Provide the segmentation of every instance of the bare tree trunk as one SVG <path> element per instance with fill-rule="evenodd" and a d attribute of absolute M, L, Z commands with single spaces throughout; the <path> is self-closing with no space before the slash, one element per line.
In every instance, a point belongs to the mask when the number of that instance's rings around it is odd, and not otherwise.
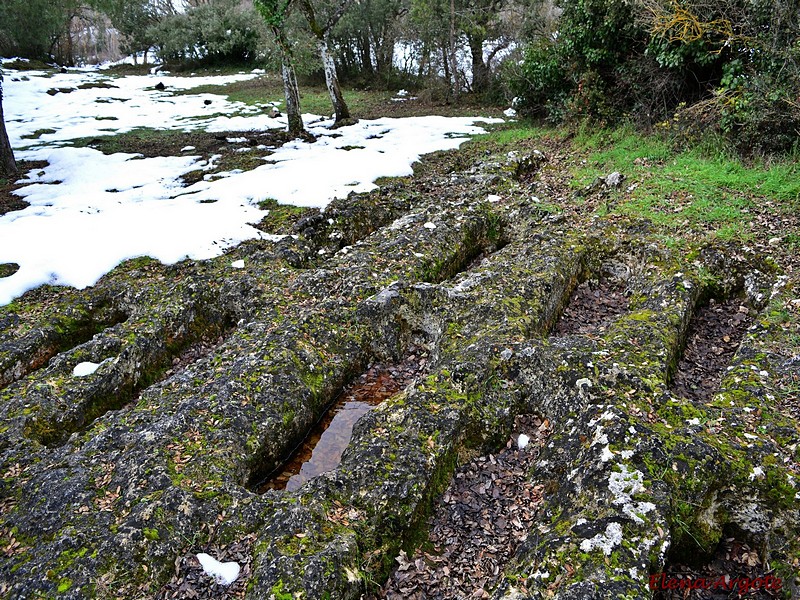
<path fill-rule="evenodd" d="M 441 48 L 442 56 L 442 61 L 445 79 L 446 83 L 451 90 L 453 86 L 452 76 L 450 70 L 450 55 L 448 50 L 443 43 Z"/>
<path fill-rule="evenodd" d="M 334 111 L 335 117 L 334 128 L 351 122 L 350 112 L 343 97 L 339 83 L 334 60 L 329 48 L 328 41 L 329 33 L 340 19 L 351 0 L 341 0 L 338 7 L 329 18 L 327 24 L 320 24 L 317 19 L 314 7 L 310 0 L 305 0 L 300 3 L 300 8 L 307 22 L 311 32 L 317 40 L 317 47 L 322 63 L 326 81 L 326 86 L 328 90 Z"/>
<path fill-rule="evenodd" d="M 334 110 L 335 116 L 334 128 L 351 119 L 350 113 L 341 91 L 333 57 L 329 49 L 326 38 L 319 38 L 317 44 L 323 66 L 327 87 Z"/>
<path fill-rule="evenodd" d="M 490 73 L 489 66 L 484 62 L 483 55 L 483 40 L 479 37 L 470 37 L 469 42 L 472 61 L 472 91 L 476 93 L 483 93 L 488 89 L 490 81 Z"/>
<path fill-rule="evenodd" d="M 73 43 L 72 32 L 72 22 L 74 17 L 71 16 L 67 22 L 66 29 L 66 66 L 72 67 L 75 66 Z"/>
<path fill-rule="evenodd" d="M 3 96 L 2 83 L 2 73 L 0 73 L 0 176 L 7 178 L 15 178 L 18 174 L 18 172 L 14 156 L 7 133 L 5 125 L 2 101 Z"/>
<path fill-rule="evenodd" d="M 284 58 L 282 61 L 282 76 L 284 87 L 288 125 L 288 132 L 295 136 L 303 135 L 305 131 L 300 110 L 300 106 L 299 93 L 295 73 L 292 64 Z"/>
<path fill-rule="evenodd" d="M 288 124 L 288 132 L 294 136 L 301 136 L 306 133 L 304 127 L 300 110 L 300 105 L 299 92 L 296 77 L 291 58 L 291 51 L 288 42 L 280 28 L 273 26 L 272 29 L 281 51 L 282 69 L 282 76 L 286 105 L 286 109 Z"/>
<path fill-rule="evenodd" d="M 366 31 L 361 33 L 358 39 L 359 52 L 362 72 L 368 74 L 372 74 L 374 70 L 372 62 L 372 53 L 370 41 L 370 37 Z"/>
<path fill-rule="evenodd" d="M 450 17 L 449 40 L 448 57 L 450 64 L 450 71 L 452 79 L 452 83 L 451 88 L 454 98 L 458 98 L 460 91 L 459 87 L 457 58 L 456 39 L 455 28 L 456 30 L 455 15 L 455 4 L 454 0 L 450 0 Z"/>
<path fill-rule="evenodd" d="M 426 68 L 429 61 L 429 56 L 430 52 L 428 48 L 427 42 L 423 42 L 422 48 L 420 54 L 420 58 L 417 71 L 417 78 L 421 79 L 424 73 Z"/>

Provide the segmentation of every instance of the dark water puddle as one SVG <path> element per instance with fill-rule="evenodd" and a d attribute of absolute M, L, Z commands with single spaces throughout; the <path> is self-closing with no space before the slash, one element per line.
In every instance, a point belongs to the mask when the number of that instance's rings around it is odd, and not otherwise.
<path fill-rule="evenodd" d="M 615 281 L 603 278 L 585 281 L 577 286 L 571 296 L 568 304 L 552 332 L 553 336 L 602 334 L 618 317 L 628 311 L 629 302 L 621 285 Z"/>
<path fill-rule="evenodd" d="M 427 366 L 427 353 L 418 351 L 406 357 L 402 363 L 394 365 L 379 364 L 372 366 L 343 390 L 323 417 L 314 427 L 300 446 L 281 467 L 256 486 L 256 492 L 263 493 L 270 489 L 294 491 L 310 479 L 336 468 L 340 462 L 343 453 L 350 441 L 353 428 L 358 419 L 385 400 L 406 388 Z"/>
<path fill-rule="evenodd" d="M 690 324 L 683 356 L 674 375 L 671 391 L 675 394 L 694 401 L 707 401 L 718 389 L 726 368 L 740 344 L 744 334 L 753 321 L 749 308 L 739 299 L 733 298 L 720 302 L 711 299 L 708 305 L 704 306 L 697 311 Z"/>

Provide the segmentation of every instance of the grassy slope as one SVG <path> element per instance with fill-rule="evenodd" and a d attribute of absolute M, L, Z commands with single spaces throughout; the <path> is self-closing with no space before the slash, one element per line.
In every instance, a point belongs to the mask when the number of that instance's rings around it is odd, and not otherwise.
<path fill-rule="evenodd" d="M 765 241 L 782 235 L 789 244 L 796 246 L 800 240 L 797 236 L 796 223 L 787 223 L 785 219 L 793 221 L 800 203 L 800 165 L 790 160 L 747 165 L 734 157 L 702 147 L 683 150 L 672 148 L 667 141 L 656 136 L 646 136 L 624 129 L 580 135 L 575 139 L 575 148 L 586 154 L 585 163 L 574 170 L 577 185 L 586 185 L 596 177 L 605 175 L 615 170 L 626 175 L 625 189 L 616 193 L 605 208 L 623 214 L 646 217 L 672 235 L 702 235 L 745 242 L 757 242 L 762 235 L 771 235 Z M 787 231 L 783 225 L 795 225 Z"/>

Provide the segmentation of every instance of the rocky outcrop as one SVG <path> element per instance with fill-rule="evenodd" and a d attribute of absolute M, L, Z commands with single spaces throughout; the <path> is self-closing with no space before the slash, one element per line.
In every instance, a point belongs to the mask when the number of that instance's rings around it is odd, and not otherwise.
<path fill-rule="evenodd" d="M 521 172 L 532 178 L 546 159 L 539 155 L 489 160 L 460 174 L 427 173 L 414 187 L 398 182 L 370 195 L 355 195 L 297 223 L 296 234 L 279 242 L 250 242 L 215 260 L 166 267 L 146 259 L 126 263 L 87 291 L 39 290 L 0 311 L 0 405 L 2 593 L 7 598 L 155 597 L 174 572 L 176 561 L 196 547 L 254 540 L 246 598 L 358 598 L 389 572 L 401 548 L 410 551 L 423 535 L 432 500 L 464 459 L 503 444 L 518 414 L 536 413 L 549 420 L 554 432 L 531 477 L 544 483 L 544 508 L 494 594 L 496 598 L 649 597 L 648 574 L 660 572 L 676 552 L 710 551 L 723 534 L 735 533 L 758 547 L 764 559 L 788 569 L 797 555 L 798 506 L 791 474 L 797 463 L 797 426 L 782 417 L 771 382 L 797 368 L 781 352 L 782 323 L 774 316 L 785 304 L 786 293 L 767 266 L 715 248 L 680 257 L 662 247 L 642 224 L 598 220 L 583 227 L 513 192 L 500 202 L 487 202 L 487 192 Z M 375 360 L 399 360 L 410 346 L 424 346 L 431 356 L 428 374 L 360 419 L 339 467 L 292 492 L 252 490 L 295 448 L 345 385 Z M 670 395 L 669 383 L 694 311 L 710 295 L 728 295 L 747 288 L 756 318 L 712 402 L 696 403 Z M 548 337 L 574 287 L 600 273 L 615 277 L 628 296 L 628 309 L 600 334 Z M 210 337 L 220 342 L 192 363 L 173 370 L 175 359 L 188 347 Z M 101 364 L 94 374 L 76 378 L 72 369 L 84 360 Z"/>

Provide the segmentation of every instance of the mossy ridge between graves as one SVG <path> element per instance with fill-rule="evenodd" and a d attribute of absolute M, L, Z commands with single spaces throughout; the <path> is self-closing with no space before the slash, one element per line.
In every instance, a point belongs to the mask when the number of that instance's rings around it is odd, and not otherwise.
<path fill-rule="evenodd" d="M 605 358 L 605 364 L 613 360 L 615 370 L 624 372 L 626 377 L 615 376 L 606 380 L 595 368 L 593 381 L 600 384 L 593 392 L 623 408 L 634 423 L 638 422 L 655 436 L 656 447 L 644 452 L 629 440 L 617 440 L 609 446 L 613 455 L 630 452 L 634 462 L 625 459 L 619 463 L 641 470 L 648 485 L 669 489 L 668 501 L 660 507 L 669 523 L 672 544 L 707 553 L 713 550 L 728 522 L 726 514 L 716 514 L 717 495 L 736 488 L 740 490 L 761 488 L 761 502 L 779 511 L 789 509 L 796 493 L 785 478 L 792 470 L 774 466 L 783 475 L 766 474 L 761 485 L 752 479 L 753 454 L 742 450 L 742 432 L 732 428 L 712 433 L 696 428 L 687 428 L 686 423 L 698 421 L 705 423 L 711 418 L 709 407 L 721 401 L 727 403 L 726 386 L 740 390 L 743 381 L 736 368 L 725 378 L 722 391 L 708 407 L 695 405 L 680 399 L 677 405 L 664 396 L 673 360 L 662 353 L 659 368 L 643 377 L 639 372 L 651 362 L 638 359 L 636 354 L 647 347 L 643 344 L 619 344 L 626 339 L 641 341 L 642 321 L 620 319 L 604 339 L 615 343 L 602 345 L 607 349 L 618 347 Z M 541 546 L 528 555 L 533 564 L 524 567 L 525 559 L 509 571 L 508 581 L 512 583 L 525 582 L 541 590 L 534 581 L 548 570 L 552 571 L 548 584 L 554 581 L 560 585 L 576 584 L 587 576 L 578 565 L 597 564 L 592 580 L 603 583 L 609 594 L 619 577 L 626 578 L 625 573 L 616 568 L 614 557 L 594 559 L 559 537 L 542 540 Z M 661 326 L 656 325 L 656 315 L 650 313 L 646 321 L 655 329 L 675 331 L 685 319 L 681 317 L 660 317 Z M 664 331 L 654 333 L 649 339 L 663 339 L 674 357 L 679 351 L 681 336 Z M 798 556 L 790 544 L 776 552 L 778 565 L 787 565 Z M 556 530 L 566 533 L 575 521 L 574 515 L 567 515 L 567 520 L 555 519 Z M 769 340 L 770 336 L 752 333 L 742 346 L 734 362 L 749 354 L 746 343 L 754 338 Z M 661 556 L 651 556 L 651 569 L 658 571 L 663 568 L 664 552 Z M 688 288 L 700 284 L 693 276 L 685 280 L 693 285 L 670 286 Z M 748 364 L 744 374 L 759 376 Z M 774 445 L 761 453 L 768 456 L 777 449 Z M 561 440 L 554 445 L 569 449 L 569 444 Z M 763 375 L 752 389 L 763 386 Z M 563 566 L 571 565 L 568 573 Z"/>
<path fill-rule="evenodd" d="M 138 495 L 145 493 L 148 487 L 146 480 L 149 470 L 154 469 L 153 476 L 161 472 L 168 477 L 175 491 L 181 490 L 195 501 L 208 503 L 215 494 L 213 486 L 202 485 L 198 488 L 195 484 L 199 481 L 222 483 L 229 477 L 231 460 L 237 460 L 238 450 L 232 449 L 219 453 L 214 452 L 203 458 L 204 464 L 202 468 L 191 463 L 184 465 L 184 459 L 197 453 L 196 445 L 182 445 L 177 437 L 170 449 L 171 453 L 167 456 L 160 453 L 150 454 L 141 465 L 146 478 L 127 482 L 130 488 Z M 214 364 L 214 357 L 202 361 L 201 369 L 194 368 L 187 373 L 187 377 L 193 377 L 201 384 L 200 393 L 204 394 L 204 403 L 208 407 L 191 413 L 183 411 L 172 411 L 170 419 L 179 419 L 175 424 L 179 426 L 176 432 L 185 431 L 193 436 L 197 435 L 202 442 L 196 442 L 202 446 L 219 447 L 221 440 L 218 434 L 220 430 L 230 430 L 236 421 L 236 415 L 225 416 L 226 399 L 233 390 L 220 389 L 226 394 L 222 397 L 215 397 L 213 391 L 208 388 L 208 383 L 214 379 L 214 375 L 203 380 L 203 370 L 212 375 L 221 364 Z M 116 439 L 125 439 L 125 422 L 134 428 L 139 428 L 152 419 L 146 413 L 155 416 L 156 406 L 173 397 L 169 385 L 160 386 L 154 393 L 147 391 L 143 394 L 138 407 L 124 413 L 121 419 L 113 418 L 108 429 L 104 419 L 91 431 L 100 438 L 92 441 L 93 452 L 98 454 L 119 455 L 114 449 Z M 442 229 L 437 236 L 432 236 L 445 252 L 451 252 L 458 256 L 465 251 L 464 247 L 479 243 L 488 237 L 480 232 L 489 230 L 483 217 L 470 220 L 468 225 Z M 288 334 L 295 330 L 301 340 L 305 330 L 317 334 L 324 328 L 326 332 L 330 329 L 328 319 L 315 316 L 306 311 L 306 316 L 296 323 L 291 322 L 294 317 L 290 317 L 288 322 L 285 318 L 282 328 Z M 141 537 L 131 538 L 134 544 L 144 544 L 155 561 L 161 553 L 157 548 L 167 540 L 161 533 L 157 536 L 152 532 L 170 531 L 169 527 L 147 525 L 149 535 L 140 528 Z M 301 369 L 300 373 L 306 372 L 307 376 L 303 382 L 304 387 L 314 396 L 313 388 L 325 381 L 324 377 L 321 381 L 317 373 L 312 373 L 312 369 Z M 316 291 L 301 285 L 295 290 L 301 294 L 308 292 L 307 299 L 312 300 L 312 304 L 308 306 L 309 311 L 313 308 L 313 298 L 327 296 L 330 305 L 330 294 L 324 293 L 322 289 Z M 73 521 L 71 526 L 80 529 L 92 529 L 90 514 Z M 382 283 L 380 278 L 370 277 L 365 288 L 360 284 L 365 294 L 370 291 L 374 292 Z M 298 352 L 294 352 L 294 356 L 302 362 L 316 354 L 306 345 Z M 319 364 L 336 356 L 336 352 L 326 351 L 312 359 L 310 364 Z M 236 389 L 235 394 L 243 393 L 246 400 L 250 392 L 258 393 L 259 389 L 244 382 L 242 389 Z M 363 330 L 340 333 L 338 337 L 356 336 L 356 346 L 361 345 L 358 341 L 363 334 Z M 173 529 L 175 533 L 186 531 L 189 524 L 182 517 Z M 153 569 L 146 579 L 152 581 L 151 576 L 160 577 L 163 572 L 160 567 Z M 245 340 L 237 348 L 237 353 L 248 347 L 252 347 L 252 341 Z M 292 370 L 297 371 L 297 361 L 287 356 L 285 362 L 292 365 Z M 353 356 L 353 346 L 341 351 L 341 356 Z M 402 260 L 386 262 L 387 269 L 391 268 L 392 264 L 406 266 Z M 349 320 L 341 314 L 330 314 L 335 321 Z M 73 579 L 79 586 L 84 577 L 74 573 Z M 90 443 L 90 438 L 83 436 L 79 441 L 79 445 Z M 239 341 L 236 332 L 230 342 L 234 347 Z M 408 272 L 417 272 L 418 265 L 407 266 Z M 149 494 L 156 504 L 167 502 Z M 245 361 L 248 365 L 248 372 L 253 373 L 252 362 Z M 222 501 L 225 494 L 216 494 L 216 500 Z M 198 431 L 187 426 L 190 422 L 197 426 Z M 175 508 L 165 508 L 167 517 Z M 269 347 L 261 345 L 266 354 L 269 355 Z M 99 479 L 101 475 L 98 470 L 92 479 Z M 127 521 L 134 522 L 140 517 L 130 517 Z M 250 443 L 248 453 L 256 448 Z M 141 452 L 153 444 L 147 443 Z M 285 425 L 284 419 L 280 418 L 281 425 Z M 149 406 L 155 399 L 157 405 Z M 375 253 L 380 254 L 382 250 L 378 248 Z M 291 423 L 295 419 L 290 419 L 286 422 Z M 133 506 L 134 511 L 141 510 Z M 230 291 L 235 292 L 235 285 Z M 123 520 L 126 511 L 122 512 Z M 124 501 L 124 497 L 116 501 Z M 443 233 L 445 239 L 440 239 Z M 284 342 L 280 347 L 286 347 Z M 237 385 L 242 384 L 237 379 Z M 244 408 L 245 413 L 250 409 Z M 172 388 L 175 392 L 179 388 Z M 129 433 L 134 433 L 132 428 Z M 236 366 L 233 362 L 230 366 Z"/>
<path fill-rule="evenodd" d="M 514 253 L 513 243 L 488 257 L 482 265 L 455 280 L 459 282 L 476 274 L 481 283 L 478 287 L 464 289 L 467 297 L 449 307 L 445 295 L 437 296 L 431 311 L 446 322 L 440 313 L 458 314 L 468 322 L 472 313 L 479 329 L 484 308 L 477 300 L 488 295 L 499 299 L 511 287 L 525 282 L 526 289 L 535 290 L 542 282 L 559 300 L 554 305 L 546 293 L 496 306 L 501 312 L 494 325 L 487 324 L 480 341 L 461 340 L 449 351 L 443 352 L 442 364 L 455 360 L 467 345 L 479 346 L 495 359 L 476 366 L 478 373 L 466 378 L 445 368 L 429 376 L 408 393 L 395 396 L 370 413 L 360 422 L 340 467 L 331 477 L 344 492 L 335 493 L 334 498 L 343 505 L 353 506 L 364 513 L 364 525 L 357 529 L 359 546 L 371 559 L 368 571 L 375 580 L 385 576 L 400 548 L 415 545 L 424 533 L 424 525 L 431 501 L 450 477 L 462 445 L 483 447 L 487 443 L 485 427 L 493 431 L 510 425 L 504 422 L 526 407 L 521 394 L 506 394 L 497 383 L 511 376 L 499 357 L 501 351 L 533 329 L 531 323 L 549 323 L 580 263 L 573 249 L 562 250 L 557 242 L 543 243 L 537 253 L 528 246 Z M 303 537 L 305 559 L 293 558 L 280 576 L 281 589 L 309 593 L 312 583 L 302 581 L 303 566 L 335 542 L 329 539 L 312 545 Z M 279 562 L 275 549 L 263 547 L 261 575 L 278 577 L 273 570 Z M 501 268 L 504 276 L 482 279 L 481 272 Z M 312 482 L 310 495 L 317 499 L 324 483 Z M 468 423 L 474 420 L 475 439 L 468 439 Z M 453 328 L 442 328 L 457 338 Z M 292 573 L 297 574 L 296 583 L 291 583 Z M 522 325 L 518 322 L 521 317 L 529 317 Z"/>
<path fill-rule="evenodd" d="M 462 413 L 470 413 L 471 417 L 465 415 L 461 418 L 465 423 L 477 417 L 483 410 L 477 407 L 487 403 L 496 404 L 502 392 L 498 394 L 498 382 L 505 380 L 504 376 L 491 375 L 484 377 L 475 376 L 464 379 L 459 378 L 447 370 L 443 370 L 437 375 L 430 375 L 424 383 L 419 385 L 413 396 L 417 401 L 431 392 L 435 394 L 433 403 L 429 403 L 429 409 L 439 413 L 453 408 Z M 414 527 L 410 527 L 405 535 L 391 535 L 386 537 L 391 540 L 395 540 L 394 545 L 390 547 L 383 546 L 380 541 L 383 537 L 370 543 L 371 553 L 378 553 L 387 563 L 380 562 L 372 569 L 377 569 L 377 573 L 384 573 L 383 568 L 379 565 L 390 563 L 393 555 L 402 545 L 399 540 L 403 539 L 408 540 L 417 538 L 421 533 Z M 404 430 L 396 430 L 385 427 L 378 427 L 381 437 L 380 445 L 384 446 L 389 442 L 389 447 L 383 447 L 380 453 L 391 461 L 397 456 L 402 454 L 399 448 L 393 449 L 395 441 L 408 432 Z M 496 259 L 500 260 L 511 252 L 511 246 L 498 253 L 489 257 L 487 270 L 491 270 L 491 262 Z M 509 310 L 510 314 L 519 313 L 523 302 L 510 302 L 500 306 Z M 387 411 L 400 407 L 407 400 L 402 396 L 386 403 Z M 426 500 L 419 500 L 412 511 L 413 515 L 420 511 L 423 515 L 427 509 Z M 497 362 L 491 362 L 486 366 L 492 371 L 497 370 L 502 373 L 503 366 L 498 366 L 501 362 L 498 358 Z M 490 329 L 488 336 L 490 340 L 496 336 L 503 340 L 502 334 Z M 499 428 L 497 422 L 479 427 L 479 429 L 494 429 Z M 459 335 L 457 328 L 448 327 L 447 332 L 454 337 Z M 514 275 L 508 276 L 502 281 L 518 282 L 519 281 Z M 478 345 L 477 341 L 466 340 L 463 344 L 462 348 L 469 345 Z M 498 355 L 505 345 L 497 344 L 493 351 Z M 416 407 L 413 412 L 416 416 L 425 411 L 420 407 Z M 577 264 L 581 263 L 569 253 L 572 263 Z M 405 521 L 401 519 L 391 519 L 390 522 L 407 522 L 408 514 Z M 446 473 L 445 478 L 449 476 L 449 470 L 445 468 L 438 473 Z M 405 417 L 401 418 L 398 417 L 391 422 L 404 422 Z M 486 390 L 490 390 L 491 402 L 487 399 Z M 562 288 L 562 294 L 553 294 L 561 299 L 564 291 Z M 433 475 L 430 480 L 435 481 L 439 476 Z M 529 302 L 528 306 L 536 306 L 536 302 Z M 386 472 L 398 474 L 392 468 Z M 525 327 L 522 331 L 526 333 L 531 327 Z M 482 294 L 486 292 L 485 285 L 481 289 Z M 474 441 L 470 444 L 480 444 L 482 441 Z M 377 478 L 373 477 L 369 480 L 374 483 Z M 513 409 L 506 411 L 513 416 Z M 375 440 L 375 436 L 370 436 L 370 440 Z M 429 441 L 433 439 L 433 435 L 428 437 Z M 509 341 L 511 346 L 517 343 Z M 512 398 L 515 394 L 506 394 Z M 546 323 L 548 319 L 539 320 Z M 506 325 L 506 332 L 510 326 Z M 446 392 L 442 398 L 442 391 Z M 414 500 L 420 497 L 415 495 Z M 558 301 L 563 303 L 563 298 Z M 468 301 L 467 306 L 472 306 Z M 381 481 L 379 476 L 376 481 Z M 380 414 L 380 410 L 375 413 Z M 371 504 L 367 506 L 375 506 Z"/>
<path fill-rule="evenodd" d="M 13 404 L 29 415 L 26 434 L 46 444 L 60 443 L 72 432 L 84 427 L 108 410 L 122 407 L 136 390 L 145 387 L 159 378 L 169 365 L 172 358 L 184 348 L 204 337 L 217 336 L 230 326 L 234 317 L 216 302 L 219 286 L 213 278 L 201 271 L 192 273 L 186 268 L 178 280 L 161 276 L 148 277 L 146 282 L 139 280 L 143 273 L 127 264 L 118 269 L 95 289 L 80 291 L 85 303 L 92 307 L 98 296 L 103 300 L 113 293 L 115 313 L 126 314 L 126 321 L 105 328 L 90 339 L 53 359 L 48 367 L 4 392 L 3 396 L 11 405 L 4 408 L 14 413 Z M 71 368 L 83 360 L 99 362 L 116 356 L 112 364 L 101 366 L 99 373 L 88 378 L 73 378 Z M 148 311 L 137 309 L 142 305 L 154 308 Z"/>

